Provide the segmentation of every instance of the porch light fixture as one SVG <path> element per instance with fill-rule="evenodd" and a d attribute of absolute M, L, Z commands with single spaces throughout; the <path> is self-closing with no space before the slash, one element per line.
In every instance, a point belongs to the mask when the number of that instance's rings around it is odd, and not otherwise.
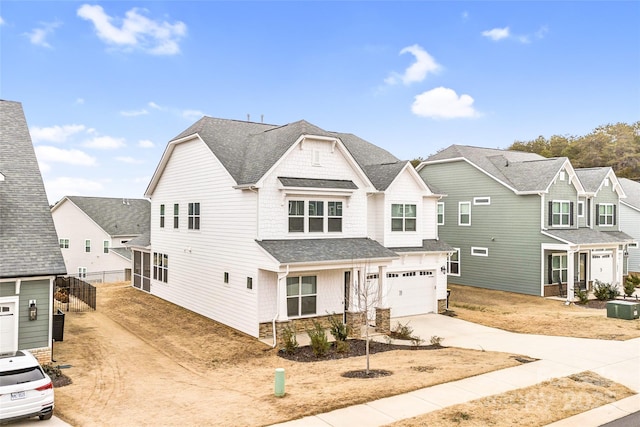
<path fill-rule="evenodd" d="M 37 311 L 36 300 L 30 300 L 29 309 L 29 320 L 32 321 L 37 320 Z"/>

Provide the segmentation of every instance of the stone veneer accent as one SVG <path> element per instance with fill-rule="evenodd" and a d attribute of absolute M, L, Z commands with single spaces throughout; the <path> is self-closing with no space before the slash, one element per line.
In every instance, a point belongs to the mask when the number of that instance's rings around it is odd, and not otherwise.
<path fill-rule="evenodd" d="M 346 314 L 346 322 L 350 327 L 350 338 L 360 338 L 362 333 L 362 327 L 366 324 L 366 320 L 363 312 L 354 312 L 348 311 Z"/>
<path fill-rule="evenodd" d="M 444 313 L 447 309 L 447 300 L 445 299 L 441 299 L 443 300 L 438 300 L 438 313 Z"/>
<path fill-rule="evenodd" d="M 376 320 L 375 318 L 376 324 L 375 331 L 380 333 L 384 333 L 386 334 L 390 333 L 390 308 L 380 308 L 376 307 Z"/>
<path fill-rule="evenodd" d="M 329 329 L 331 325 L 328 319 L 333 315 L 325 315 L 316 317 L 292 319 L 285 321 L 276 321 L 276 331 L 279 338 L 283 329 L 288 326 L 294 327 L 297 333 L 303 333 L 313 328 L 313 322 L 315 321 L 321 324 L 324 328 Z M 273 337 L 273 326 L 272 322 L 259 323 L 259 337 L 264 338 Z M 342 314 L 333 314 L 342 320 Z"/>
<path fill-rule="evenodd" d="M 43 347 L 45 348 L 28 349 L 38 361 L 41 364 L 51 364 L 52 355 L 51 351 L 51 347 Z"/>

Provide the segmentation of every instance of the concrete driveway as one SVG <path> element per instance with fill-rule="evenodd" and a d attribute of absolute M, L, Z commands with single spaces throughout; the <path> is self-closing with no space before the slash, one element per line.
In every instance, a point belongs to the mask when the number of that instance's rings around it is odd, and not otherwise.
<path fill-rule="evenodd" d="M 428 342 L 432 336 L 443 337 L 442 345 L 481 350 L 515 353 L 539 359 L 538 361 L 419 390 L 280 424 L 287 427 L 343 427 L 357 425 L 363 427 L 376 427 L 479 398 L 533 385 L 554 378 L 562 377 L 589 370 L 626 386 L 636 392 L 640 392 L 640 338 L 627 341 L 614 341 L 521 334 L 483 326 L 443 315 L 430 314 L 391 319 L 411 326 L 414 334 Z M 596 427 L 636 412 L 640 406 L 640 394 L 550 424 L 554 427 Z"/>

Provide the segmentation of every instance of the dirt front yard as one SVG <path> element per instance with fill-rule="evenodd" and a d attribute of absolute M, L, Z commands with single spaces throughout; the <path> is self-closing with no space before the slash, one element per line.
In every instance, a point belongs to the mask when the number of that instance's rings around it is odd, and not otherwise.
<path fill-rule="evenodd" d="M 454 315 L 461 319 L 514 332 L 543 335 L 615 340 L 624 340 L 640 337 L 640 320 L 625 320 L 606 317 L 606 309 L 590 308 L 576 304 L 565 305 L 564 301 L 500 291 L 450 284 L 451 291 L 449 308 Z"/>
<path fill-rule="evenodd" d="M 276 349 L 208 319 L 123 284 L 111 284 L 98 286 L 98 308 L 96 312 L 68 313 L 65 318 L 64 342 L 55 343 L 54 356 L 57 364 L 72 366 L 62 371 L 72 379 L 73 384 L 56 389 L 56 414 L 74 426 L 117 425 L 199 425 L 250 426 L 267 425 L 364 402 L 519 364 L 514 355 L 452 348 L 433 350 L 395 350 L 371 355 L 371 368 L 392 371 L 393 375 L 371 379 L 345 378 L 343 372 L 365 368 L 365 357 L 313 362 L 296 362 L 279 357 Z M 274 397 L 274 372 L 275 368 L 286 368 L 286 397 Z"/>

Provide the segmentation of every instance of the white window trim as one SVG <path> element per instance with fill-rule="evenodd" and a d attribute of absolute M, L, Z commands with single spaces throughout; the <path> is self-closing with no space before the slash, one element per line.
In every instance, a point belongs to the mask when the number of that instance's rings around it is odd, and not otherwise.
<path fill-rule="evenodd" d="M 489 197 L 474 197 L 473 201 L 473 205 L 490 205 L 491 203 L 491 198 Z"/>
<path fill-rule="evenodd" d="M 562 271 L 566 271 L 567 278 L 569 273 L 568 268 L 568 257 L 566 253 L 553 253 L 552 256 L 551 274 L 552 276 L 549 280 L 553 283 L 555 283 L 553 275 L 554 271 L 559 271 L 560 281 L 563 283 L 562 278 Z M 561 261 L 564 257 L 564 259 L 567 260 L 567 267 L 563 268 L 562 267 L 562 262 L 560 262 L 560 268 L 558 269 L 554 269 L 553 266 L 553 259 L 555 258 L 560 258 Z"/>
<path fill-rule="evenodd" d="M 552 200 L 552 208 L 553 210 L 553 205 L 557 203 L 562 205 L 563 204 L 567 204 L 567 205 L 569 209 L 567 213 L 566 214 L 560 213 L 560 223 L 558 224 L 554 224 L 553 221 L 553 215 L 554 217 L 553 211 L 551 212 L 552 222 L 551 227 L 558 227 L 563 228 L 570 227 L 571 225 L 571 201 L 567 200 Z M 568 219 L 568 220 L 567 224 L 562 224 L 562 217 L 566 215 Z"/>
<path fill-rule="evenodd" d="M 69 249 L 70 245 L 70 239 L 66 238 L 60 238 L 59 241 L 59 245 L 61 249 Z M 64 242 L 64 246 L 63 244 Z"/>
<path fill-rule="evenodd" d="M 78 278 L 80 278 L 82 279 L 87 277 L 87 268 L 85 267 L 78 267 Z"/>
<path fill-rule="evenodd" d="M 89 239 L 85 239 L 85 246 L 84 244 L 85 249 L 85 253 L 90 253 L 91 251 L 91 240 Z"/>
<path fill-rule="evenodd" d="M 577 214 L 578 218 L 583 218 L 585 215 L 585 202 L 583 201 L 578 201 L 578 212 Z"/>
<path fill-rule="evenodd" d="M 339 235 L 344 233 L 344 228 L 345 210 L 346 204 L 345 200 L 336 198 L 310 197 L 312 198 L 288 198 L 285 204 L 286 228 L 288 235 L 320 235 L 324 234 L 331 235 Z M 309 202 L 323 202 L 323 231 L 309 231 L 309 218 L 320 218 L 320 216 L 309 216 Z M 297 215 L 292 217 L 303 218 L 303 231 L 289 231 L 289 220 L 292 216 L 289 213 L 289 202 L 299 202 L 303 201 L 303 211 L 304 215 Z M 342 204 L 342 216 L 329 215 L 329 202 L 338 202 Z M 341 231 L 329 231 L 329 219 L 341 218 L 342 224 Z"/>
<path fill-rule="evenodd" d="M 600 203 L 599 205 L 599 209 L 603 208 L 601 207 L 611 206 L 611 214 L 606 214 L 602 215 L 598 212 L 595 214 L 598 215 L 598 226 L 601 227 L 613 227 L 615 222 L 615 211 L 613 207 L 616 204 L 612 203 Z M 603 223 L 601 219 L 602 217 L 607 218 L 611 218 L 611 224 L 607 223 Z"/>
<path fill-rule="evenodd" d="M 107 254 L 109 253 L 110 245 L 110 241 L 108 240 L 103 240 L 103 253 Z"/>
<path fill-rule="evenodd" d="M 461 226 L 471 226 L 471 202 L 467 201 L 463 202 L 459 202 L 458 205 L 458 225 Z M 467 223 L 462 223 L 461 220 L 462 215 L 461 210 L 461 206 L 462 206 L 466 204 L 469 208 L 469 222 Z"/>
<path fill-rule="evenodd" d="M 391 203 L 389 207 L 391 208 L 391 224 L 390 231 L 393 233 L 416 233 L 418 230 L 418 220 L 419 216 L 418 211 L 418 203 L 407 203 L 399 202 L 397 203 Z M 401 205 L 403 210 L 402 217 L 398 216 L 393 216 L 393 205 Z M 402 219 L 402 230 L 393 230 L 393 219 Z M 406 206 L 413 206 L 415 210 L 415 216 L 411 217 L 406 215 Z M 407 230 L 407 220 L 415 220 L 415 230 Z"/>
<path fill-rule="evenodd" d="M 474 256 L 479 256 L 488 257 L 488 248 L 484 247 L 471 247 L 471 255 Z"/>
<path fill-rule="evenodd" d="M 455 276 L 459 277 L 460 276 L 461 268 L 461 252 L 460 248 L 453 248 L 456 253 L 457 251 L 458 257 L 457 263 L 458 265 L 458 273 L 451 273 L 450 264 L 451 266 L 450 254 L 447 258 L 447 275 L 451 276 Z"/>
<path fill-rule="evenodd" d="M 566 178 L 566 174 L 564 170 L 561 170 L 559 173 L 559 177 L 560 181 L 564 181 Z"/>
<path fill-rule="evenodd" d="M 437 221 L 437 225 L 445 225 L 445 203 L 443 202 L 438 202 L 437 204 L 436 217 Z M 439 220 L 440 212 L 439 213 L 440 207 L 442 207 L 442 221 Z"/>

